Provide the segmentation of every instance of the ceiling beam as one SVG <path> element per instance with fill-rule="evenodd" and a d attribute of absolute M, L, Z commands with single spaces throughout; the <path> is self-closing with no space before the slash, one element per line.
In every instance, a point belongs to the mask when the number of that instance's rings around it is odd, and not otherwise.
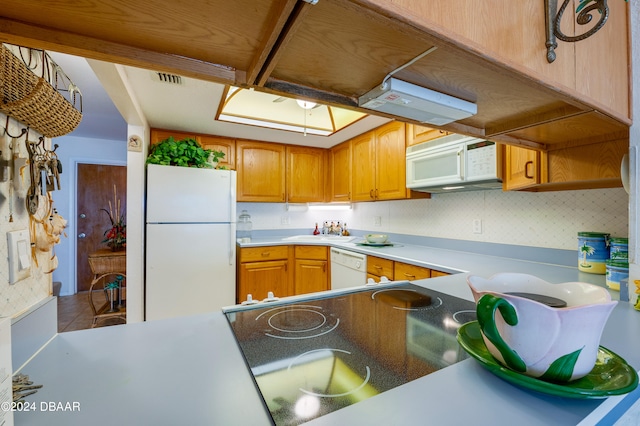
<path fill-rule="evenodd" d="M 303 1 L 296 4 L 294 10 L 290 15 L 283 30 L 280 33 L 275 45 L 268 55 L 264 65 L 258 74 L 255 84 L 258 86 L 264 86 L 266 83 L 277 64 L 286 46 L 297 30 L 306 14 L 311 10 L 312 4 Z"/>
<path fill-rule="evenodd" d="M 296 5 L 297 0 L 286 0 L 277 13 L 274 13 L 274 18 L 270 22 L 274 22 L 267 32 L 268 36 L 263 38 L 262 44 L 258 49 L 257 54 L 253 59 L 247 71 L 247 78 L 246 83 L 249 85 L 254 85 L 263 67 L 277 42 L 291 15 Z"/>

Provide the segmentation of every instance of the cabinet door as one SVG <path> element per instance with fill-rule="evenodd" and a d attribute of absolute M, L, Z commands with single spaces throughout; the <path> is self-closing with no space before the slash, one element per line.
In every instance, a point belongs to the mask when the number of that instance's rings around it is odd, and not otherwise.
<path fill-rule="evenodd" d="M 325 149 L 297 146 L 286 146 L 286 153 L 287 166 L 286 175 L 287 201 L 296 203 L 309 202 L 321 202 L 325 201 Z"/>
<path fill-rule="evenodd" d="M 233 170 L 236 168 L 235 163 L 235 139 L 217 136 L 203 135 L 199 135 L 197 139 L 204 148 L 218 151 L 222 151 L 225 155 L 223 161 L 219 161 L 219 167 L 223 166 L 229 169 Z"/>
<path fill-rule="evenodd" d="M 352 170 L 352 155 L 351 142 L 347 141 L 331 148 L 330 153 L 330 166 L 331 170 L 330 189 L 330 195 L 331 201 L 338 202 L 347 202 L 351 200 Z"/>
<path fill-rule="evenodd" d="M 518 147 L 519 146 L 505 145 L 505 176 L 502 189 L 506 191 L 511 190 L 528 188 L 535 185 L 539 184 L 541 175 L 540 170 L 541 164 L 539 151 Z"/>
<path fill-rule="evenodd" d="M 376 146 L 375 150 L 376 158 L 376 181 L 375 198 L 379 200 L 402 199 L 407 198 L 406 177 L 406 166 L 405 127 L 404 123 L 398 122 L 393 122 L 375 130 L 375 136 Z"/>
<path fill-rule="evenodd" d="M 237 202 L 285 202 L 285 145 L 242 140 L 236 140 L 237 181 Z"/>
<path fill-rule="evenodd" d="M 171 130 L 161 129 L 150 129 L 150 142 L 152 145 L 161 142 L 170 137 L 173 137 L 175 141 L 190 138 L 198 140 L 195 133 L 184 132 Z"/>
<path fill-rule="evenodd" d="M 410 146 L 429 141 L 451 134 L 451 132 L 433 128 L 410 124 L 406 124 L 406 129 L 407 138 L 406 142 L 407 146 Z"/>
<path fill-rule="evenodd" d="M 239 276 L 237 296 L 239 303 L 247 299 L 247 295 L 251 294 L 254 300 L 261 300 L 267 297 L 269 291 L 273 292 L 275 296 L 280 297 L 289 296 L 293 294 L 289 286 L 288 273 L 288 260 L 276 260 L 272 261 L 241 263 L 239 269 Z"/>
<path fill-rule="evenodd" d="M 295 260 L 294 285 L 294 294 L 296 295 L 329 290 L 328 279 L 328 262 L 324 260 L 297 259 Z"/>
<path fill-rule="evenodd" d="M 414 265 L 404 263 L 400 262 L 395 262 L 394 267 L 394 280 L 407 280 L 411 281 L 429 278 L 431 278 L 431 269 Z"/>
<path fill-rule="evenodd" d="M 374 132 L 368 132 L 351 140 L 352 152 L 352 201 L 373 201 L 375 198 L 376 157 L 375 146 L 375 136 Z"/>
<path fill-rule="evenodd" d="M 394 280 L 394 261 L 374 256 L 367 256 L 367 268 L 368 278 L 370 277 L 374 278 L 377 283 L 380 277 L 385 276 L 390 280 Z"/>

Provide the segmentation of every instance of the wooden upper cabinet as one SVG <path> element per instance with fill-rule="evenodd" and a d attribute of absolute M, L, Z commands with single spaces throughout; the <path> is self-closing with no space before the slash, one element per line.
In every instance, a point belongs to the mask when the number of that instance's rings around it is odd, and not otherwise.
<path fill-rule="evenodd" d="M 287 162 L 286 175 L 287 201 L 295 203 L 310 202 L 321 202 L 325 201 L 326 157 L 326 149 L 297 146 L 286 146 L 286 164 Z"/>
<path fill-rule="evenodd" d="M 424 28 L 436 27 L 446 29 L 448 36 L 460 46 L 471 46 L 497 65 L 508 64 L 510 68 L 516 68 L 531 80 L 530 87 L 537 79 L 564 90 L 573 90 L 599 107 L 616 112 L 624 117 L 630 118 L 628 86 L 630 79 L 629 54 L 629 24 L 630 4 L 622 0 L 608 1 L 609 17 L 603 27 L 592 36 L 574 43 L 557 40 L 556 59 L 551 64 L 547 61 L 545 44 L 546 36 L 544 1 L 535 0 L 498 0 L 487 2 L 464 2 L 454 2 L 447 0 L 435 0 L 427 2 L 412 0 L 370 0 L 383 8 L 393 8 L 396 14 L 410 16 Z M 592 12 L 592 24 L 584 25 L 577 24 L 574 12 L 579 4 L 578 0 L 572 0 L 563 15 L 561 29 L 567 36 L 580 35 L 593 26 L 601 15 L 596 11 Z M 482 76 L 475 82 L 482 85 Z M 561 7 L 563 1 L 558 1 L 557 8 Z"/>
<path fill-rule="evenodd" d="M 376 170 L 375 133 L 372 131 L 358 136 L 351 140 L 352 154 L 352 201 L 371 201 L 375 200 Z"/>
<path fill-rule="evenodd" d="M 152 145 L 160 142 L 172 136 L 176 140 L 191 138 L 197 141 L 203 148 L 225 152 L 224 161 L 220 162 L 218 166 L 223 166 L 231 170 L 235 169 L 235 139 L 226 137 L 209 135 L 187 132 L 163 129 L 151 129 L 150 134 L 150 141 Z"/>
<path fill-rule="evenodd" d="M 503 184 L 503 190 L 507 191 L 517 189 L 524 189 L 541 183 L 541 153 L 535 150 L 506 145 L 505 148 L 505 174 Z"/>
<path fill-rule="evenodd" d="M 375 130 L 376 178 L 375 199 L 380 200 L 401 199 L 407 197 L 406 178 L 406 162 L 405 127 L 404 123 L 398 122 L 393 122 Z"/>
<path fill-rule="evenodd" d="M 236 168 L 235 161 L 235 139 L 217 136 L 203 135 L 199 135 L 197 139 L 204 148 L 218 151 L 222 151 L 225 155 L 223 161 L 219 162 L 219 167 L 225 166 L 228 169 L 234 170 Z"/>
<path fill-rule="evenodd" d="M 336 202 L 346 202 L 351 201 L 352 183 L 352 148 L 351 141 L 347 141 L 331 148 L 329 153 L 330 159 L 330 177 L 329 182 L 330 200 Z"/>
<path fill-rule="evenodd" d="M 285 202 L 285 146 L 280 144 L 241 140 L 236 140 L 237 182 L 237 202 Z"/>
<path fill-rule="evenodd" d="M 428 198 L 430 194 L 410 191 L 406 187 L 406 143 L 405 124 L 394 121 L 357 137 L 351 140 L 352 152 L 352 201 L 363 201 L 386 200 L 414 198 Z"/>
<path fill-rule="evenodd" d="M 150 141 L 151 145 L 161 142 L 170 137 L 173 137 L 175 141 L 190 138 L 197 140 L 197 133 L 192 133 L 172 130 L 160 129 L 150 129 Z"/>
<path fill-rule="evenodd" d="M 412 146 L 421 143 L 430 141 L 448 135 L 453 133 L 446 131 L 423 126 L 411 124 L 406 124 L 406 146 Z"/>

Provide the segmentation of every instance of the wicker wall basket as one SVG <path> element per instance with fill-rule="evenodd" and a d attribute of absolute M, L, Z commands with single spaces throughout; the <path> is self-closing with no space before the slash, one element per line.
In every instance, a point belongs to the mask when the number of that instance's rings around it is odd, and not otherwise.
<path fill-rule="evenodd" d="M 1 46 L 0 57 L 1 64 L 0 71 L 0 82 L 2 97 L 0 101 L 0 111 L 14 118 L 47 137 L 57 137 L 70 133 L 78 126 L 82 118 L 82 114 L 44 78 L 36 76 L 24 63 L 4 46 Z"/>

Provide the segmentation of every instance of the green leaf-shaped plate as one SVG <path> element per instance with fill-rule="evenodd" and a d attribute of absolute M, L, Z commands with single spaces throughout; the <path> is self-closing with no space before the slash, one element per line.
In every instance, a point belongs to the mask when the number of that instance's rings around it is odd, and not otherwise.
<path fill-rule="evenodd" d="M 461 346 L 484 367 L 499 377 L 515 385 L 539 392 L 562 397 L 583 399 L 600 398 L 628 393 L 638 387 L 638 376 L 636 370 L 629 365 L 625 360 L 606 348 L 600 345 L 595 366 L 589 374 L 577 380 L 562 384 L 549 382 L 513 371 L 499 364 L 487 349 L 483 340 L 478 322 L 474 321 L 465 324 L 458 330 L 457 339 Z"/>

